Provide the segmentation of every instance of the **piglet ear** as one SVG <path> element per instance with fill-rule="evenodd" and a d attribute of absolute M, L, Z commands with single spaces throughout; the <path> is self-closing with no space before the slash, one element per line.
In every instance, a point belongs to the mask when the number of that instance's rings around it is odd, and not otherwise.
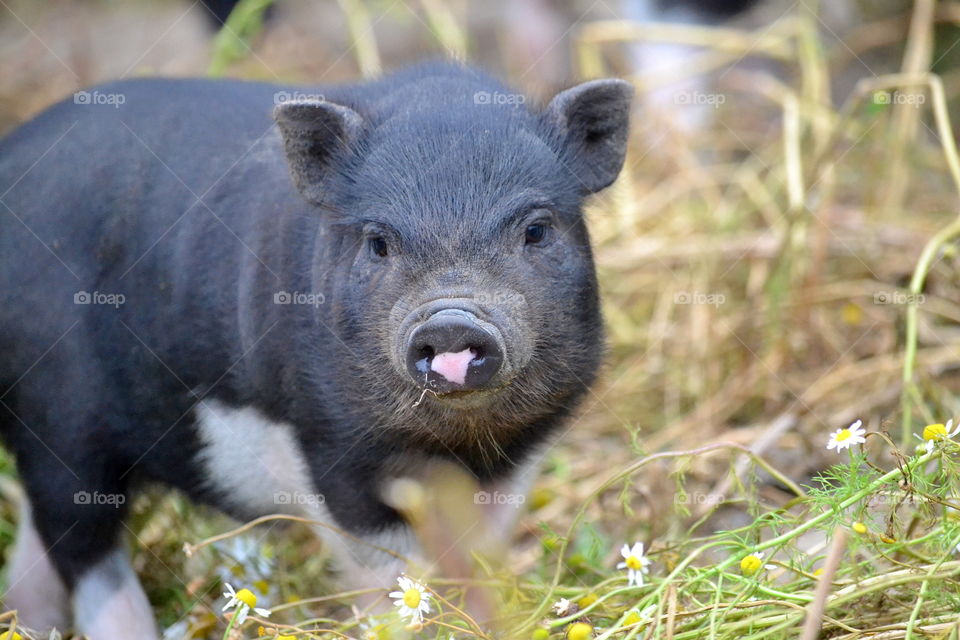
<path fill-rule="evenodd" d="M 623 165 L 628 139 L 630 106 L 633 93 L 632 85 L 620 79 L 600 79 L 586 82 L 557 94 L 547 106 L 546 115 L 560 131 L 563 147 L 562 154 L 582 183 L 586 193 L 593 193 L 607 187 L 615 180 Z"/>
<path fill-rule="evenodd" d="M 324 179 L 334 158 L 348 149 L 358 136 L 363 122 L 362 117 L 350 108 L 325 101 L 310 100 L 306 101 L 283 102 L 274 109 L 273 115 L 282 136 L 285 153 L 295 186 L 309 202 L 318 203 L 322 201 Z"/>

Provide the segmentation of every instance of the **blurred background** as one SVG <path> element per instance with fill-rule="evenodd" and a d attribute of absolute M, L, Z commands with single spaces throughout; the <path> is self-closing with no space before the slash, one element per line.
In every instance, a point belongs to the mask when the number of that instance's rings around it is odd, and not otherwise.
<path fill-rule="evenodd" d="M 878 0 L 782 1 L 556 0 L 287 0 L 242 3 L 223 29 L 233 3 L 162 0 L 1 0 L 0 5 L 0 133 L 84 87 L 124 77 L 217 75 L 307 85 L 358 81 L 420 60 L 453 57 L 491 70 L 542 103 L 560 89 L 586 78 L 617 75 L 635 81 L 639 92 L 626 168 L 615 186 L 591 200 L 587 215 L 595 243 L 609 342 L 605 373 L 558 446 L 552 449 L 526 508 L 510 562 L 518 576 L 545 571 L 551 531 L 564 531 L 582 505 L 586 524 L 571 544 L 568 570 L 586 579 L 612 562 L 621 540 L 669 540 L 682 534 L 742 526 L 754 520 L 757 504 L 776 509 L 792 497 L 783 484 L 729 452 L 652 463 L 602 492 L 595 488 L 646 453 L 732 442 L 751 448 L 793 481 L 806 482 L 827 465 L 827 435 L 861 417 L 869 430 L 888 430 L 894 443 L 908 443 L 903 426 L 941 422 L 960 413 L 960 259 L 952 242 L 928 244 L 956 218 L 960 168 L 951 142 L 960 81 L 960 2 Z M 329 591 L 318 543 L 295 527 L 279 538 L 237 538 L 188 559 L 180 546 L 229 527 L 179 500 L 157 494 L 137 503 L 137 566 L 164 622 L 200 638 L 214 625 L 208 585 L 218 576 L 256 582 L 269 600 L 293 602 Z M 5 553 L 13 535 L 13 461 L 1 459 L 0 548 Z M 925 247 L 929 247 L 923 278 L 913 276 Z M 329 614 L 334 605 L 321 602 L 309 611 Z M 928 71 L 942 79 L 931 91 Z"/>

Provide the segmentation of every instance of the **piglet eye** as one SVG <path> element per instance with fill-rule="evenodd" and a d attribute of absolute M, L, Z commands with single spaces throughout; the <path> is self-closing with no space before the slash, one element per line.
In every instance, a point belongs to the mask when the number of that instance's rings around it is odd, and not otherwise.
<path fill-rule="evenodd" d="M 535 223 L 526 227 L 525 234 L 525 244 L 535 244 L 541 242 L 545 237 L 547 233 L 547 225 L 543 223 Z"/>
<path fill-rule="evenodd" d="M 370 237 L 368 242 L 371 251 L 376 255 L 380 257 L 386 257 L 389 252 L 386 240 L 380 236 Z"/>

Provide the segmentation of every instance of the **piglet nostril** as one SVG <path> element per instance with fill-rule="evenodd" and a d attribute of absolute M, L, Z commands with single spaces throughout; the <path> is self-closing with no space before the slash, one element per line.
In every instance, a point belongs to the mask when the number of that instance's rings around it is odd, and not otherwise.
<path fill-rule="evenodd" d="M 430 371 L 431 363 L 435 354 L 434 349 L 430 346 L 423 346 L 416 349 L 414 356 L 414 366 L 417 372 L 425 376 Z"/>

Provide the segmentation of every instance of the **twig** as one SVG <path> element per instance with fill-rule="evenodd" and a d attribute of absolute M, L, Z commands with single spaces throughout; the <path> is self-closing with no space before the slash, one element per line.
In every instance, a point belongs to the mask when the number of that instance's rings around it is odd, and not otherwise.
<path fill-rule="evenodd" d="M 805 623 L 801 636 L 801 640 L 816 640 L 821 629 L 822 621 L 826 608 L 827 599 L 832 588 L 833 579 L 836 574 L 846 547 L 847 530 L 838 526 L 834 531 L 834 537 L 815 591 L 814 600 L 807 606 Z"/>

